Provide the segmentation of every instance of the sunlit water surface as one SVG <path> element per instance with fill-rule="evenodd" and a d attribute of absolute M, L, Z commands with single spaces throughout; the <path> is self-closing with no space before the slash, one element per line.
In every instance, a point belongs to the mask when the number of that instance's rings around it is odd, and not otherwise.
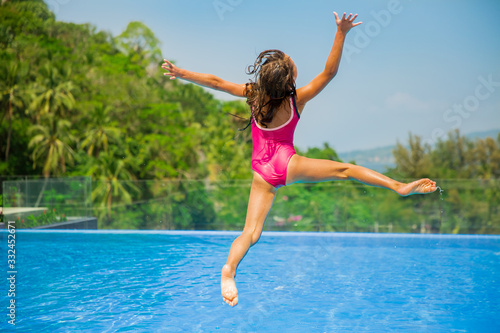
<path fill-rule="evenodd" d="M 500 332 L 500 236 L 431 236 L 384 234 L 341 234 L 264 233 L 258 244 L 252 248 L 239 268 L 237 278 L 240 302 L 234 309 L 223 302 L 220 295 L 220 270 L 226 260 L 229 248 L 237 233 L 207 232 L 178 233 L 144 232 L 50 232 L 18 231 L 16 235 L 17 274 L 16 287 L 16 330 L 24 332 L 97 332 L 131 331 L 138 332 L 454 332 Z M 0 295 L 1 309 L 6 309 L 9 300 L 5 292 Z M 2 232 L 2 252 L 7 255 L 7 234 Z M 12 329 L 3 315 L 0 329 Z"/>

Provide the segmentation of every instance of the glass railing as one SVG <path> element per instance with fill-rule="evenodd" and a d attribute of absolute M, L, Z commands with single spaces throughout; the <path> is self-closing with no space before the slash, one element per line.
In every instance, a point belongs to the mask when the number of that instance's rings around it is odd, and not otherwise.
<path fill-rule="evenodd" d="M 4 219 L 13 218 L 5 213 L 15 208 L 29 209 L 23 216 L 24 223 L 21 227 L 31 228 L 43 223 L 52 223 L 84 216 L 97 216 L 99 229 L 208 230 L 240 230 L 244 227 L 251 180 L 240 180 L 220 182 L 209 182 L 205 180 L 181 180 L 91 181 L 89 176 L 63 179 L 49 179 L 5 181 L 3 185 Z M 334 182 L 314 184 L 297 184 L 279 189 L 273 206 L 265 223 L 264 230 L 281 231 L 389 232 L 416 233 L 500 234 L 500 181 L 496 180 L 437 180 L 442 190 L 429 195 L 419 195 L 403 198 L 393 192 L 352 182 Z M 47 214 L 54 218 L 49 222 Z"/>
<path fill-rule="evenodd" d="M 91 195 L 92 191 L 92 184 L 91 177 L 49 178 L 36 179 L 38 178 L 18 177 L 15 179 L 2 181 L 2 196 L 3 206 L 2 208 L 3 222 L 10 221 L 16 221 L 16 228 L 30 228 L 59 223 L 79 220 L 93 216 Z"/>

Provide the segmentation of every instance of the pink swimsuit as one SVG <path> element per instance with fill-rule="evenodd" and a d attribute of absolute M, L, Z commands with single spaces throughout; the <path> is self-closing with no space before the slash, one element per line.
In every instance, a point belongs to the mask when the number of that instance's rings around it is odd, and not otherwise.
<path fill-rule="evenodd" d="M 293 93 L 290 97 L 291 113 L 290 117 L 287 122 L 280 126 L 272 129 L 263 128 L 256 123 L 255 119 L 252 120 L 252 138 L 253 142 L 252 169 L 264 178 L 263 179 L 276 188 L 286 185 L 287 169 L 288 164 L 292 156 L 296 154 L 293 143 L 294 132 L 297 124 L 300 117 L 296 105 Z"/>

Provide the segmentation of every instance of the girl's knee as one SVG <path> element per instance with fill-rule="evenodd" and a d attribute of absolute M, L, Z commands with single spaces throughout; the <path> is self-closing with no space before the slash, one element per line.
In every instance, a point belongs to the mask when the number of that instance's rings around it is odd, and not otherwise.
<path fill-rule="evenodd" d="M 351 172 L 354 167 L 356 167 L 355 165 L 348 163 L 341 163 L 336 169 L 337 176 L 342 180 L 345 180 L 350 179 L 351 175 Z"/>
<path fill-rule="evenodd" d="M 261 232 L 254 231 L 252 234 L 252 245 L 256 244 L 260 238 L 261 234 Z"/>
<path fill-rule="evenodd" d="M 250 246 L 252 246 L 257 243 L 260 238 L 261 234 L 261 232 L 256 230 L 244 230 L 243 233 L 244 237 L 248 239 L 250 242 Z"/>

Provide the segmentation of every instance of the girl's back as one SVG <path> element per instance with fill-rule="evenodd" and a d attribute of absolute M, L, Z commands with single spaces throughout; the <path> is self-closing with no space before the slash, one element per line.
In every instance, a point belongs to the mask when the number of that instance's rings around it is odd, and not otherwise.
<path fill-rule="evenodd" d="M 271 129 L 279 127 L 286 123 L 290 118 L 292 113 L 292 109 L 289 100 L 289 98 L 286 98 L 281 104 L 280 106 L 276 108 L 275 114 L 271 122 L 266 124 L 266 129 Z M 266 112 L 269 110 L 265 110 Z M 258 124 L 261 125 L 262 127 L 262 124 Z"/>

